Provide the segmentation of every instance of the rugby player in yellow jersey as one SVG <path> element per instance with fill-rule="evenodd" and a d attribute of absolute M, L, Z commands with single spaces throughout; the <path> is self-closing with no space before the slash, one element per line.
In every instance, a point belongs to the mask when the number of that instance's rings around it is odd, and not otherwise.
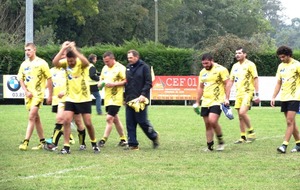
<path fill-rule="evenodd" d="M 225 145 L 224 144 L 223 136 L 221 127 L 218 122 L 221 112 L 221 107 L 220 109 L 221 102 L 229 106 L 229 100 L 225 97 L 229 97 L 229 89 L 227 85 L 229 78 L 229 74 L 228 70 L 224 67 L 214 62 L 211 54 L 207 53 L 202 56 L 202 64 L 204 68 L 200 71 L 199 78 L 199 84 L 197 90 L 197 97 L 196 101 L 195 106 L 199 106 L 200 100 L 202 100 L 201 105 L 201 115 L 203 118 L 206 127 L 206 131 L 207 149 L 204 151 L 213 151 L 214 139 L 214 134 L 215 132 L 218 141 L 218 145 L 216 150 L 220 151 L 224 150 Z"/>
<path fill-rule="evenodd" d="M 281 104 L 281 112 L 283 112 L 286 120 L 287 127 L 282 145 L 277 148 L 278 153 L 285 153 L 291 137 L 293 135 L 296 145 L 290 152 L 300 152 L 300 140 L 299 131 L 297 126 L 295 117 L 297 112 L 299 112 L 300 104 L 300 62 L 292 58 L 293 53 L 291 48 L 286 46 L 282 46 L 277 49 L 277 55 L 282 62 L 278 67 L 276 75 L 277 81 L 272 98 L 270 103 L 273 108 L 275 105 L 275 98 L 281 90 L 280 98 Z"/>
<path fill-rule="evenodd" d="M 60 138 L 63 133 L 64 110 L 65 106 L 65 102 L 66 80 L 66 70 L 63 68 L 54 67 L 50 69 L 52 77 L 53 86 L 52 107 L 52 112 L 57 114 L 56 115 L 56 122 L 52 137 L 50 139 L 46 139 L 46 143 L 45 149 L 48 150 L 53 151 L 57 150 L 57 146 Z M 85 141 L 86 131 L 85 133 L 85 128 L 82 122 L 82 118 L 80 114 L 75 113 L 74 118 L 73 118 L 76 124 L 78 133 L 80 148 L 80 150 L 85 150 L 86 148 Z M 75 140 L 72 134 L 70 134 L 70 144 L 75 144 Z M 66 57 L 66 51 L 61 55 L 61 59 L 67 58 Z M 65 42 L 68 43 L 70 42 Z"/>
<path fill-rule="evenodd" d="M 61 151 L 62 154 L 70 154 L 70 145 L 69 140 L 71 129 L 70 125 L 72 120 L 75 113 L 81 114 L 85 125 L 88 131 L 91 141 L 92 147 L 95 153 L 99 153 L 100 149 L 98 148 L 95 133 L 94 127 L 91 120 L 91 109 L 92 101 L 90 93 L 88 81 L 89 79 L 88 70 L 89 62 L 86 57 L 77 50 L 75 46 L 75 42 L 64 42 L 58 54 L 54 57 L 53 62 L 54 66 L 58 67 L 62 67 L 66 69 L 67 74 L 66 83 L 66 100 L 64 114 L 64 147 Z M 62 54 L 66 51 L 66 59 L 61 59 Z"/>
<path fill-rule="evenodd" d="M 63 68 L 53 67 L 49 70 L 51 71 L 53 86 L 52 107 L 52 112 L 57 114 L 56 115 L 56 121 L 55 126 L 52 137 L 50 139 L 46 139 L 46 143 L 45 148 L 47 150 L 53 151 L 57 150 L 58 143 L 60 138 L 63 133 L 64 110 L 65 106 L 65 101 L 66 79 L 66 70 Z M 84 150 L 86 146 L 85 143 L 85 128 L 82 122 L 81 115 L 79 114 L 75 114 L 74 117 L 75 122 L 77 126 L 78 136 L 79 138 L 80 150 Z M 75 140 L 72 134 L 70 134 L 70 144 L 75 144 Z"/>
<path fill-rule="evenodd" d="M 112 130 L 112 125 L 114 124 L 116 128 L 120 138 L 119 146 L 123 146 L 127 145 L 126 136 L 125 137 L 123 126 L 119 118 L 118 112 L 120 108 L 123 104 L 124 98 L 123 100 L 124 87 L 126 80 L 125 71 L 126 73 L 126 67 L 115 60 L 115 55 L 111 52 L 105 52 L 103 55 L 103 61 L 105 64 L 101 72 L 100 79 L 98 86 L 101 87 L 102 83 L 105 82 L 105 92 L 104 105 L 107 113 L 106 118 L 106 126 L 103 138 L 99 141 L 98 146 L 103 147 L 107 140 Z"/>
<path fill-rule="evenodd" d="M 39 109 L 43 103 L 44 99 L 44 95 L 46 87 L 47 86 L 49 92 L 47 100 L 47 104 L 51 104 L 52 98 L 52 83 L 50 70 L 48 65 L 46 61 L 36 56 L 36 48 L 35 44 L 31 43 L 27 43 L 25 46 L 25 51 L 27 58 L 21 65 L 18 72 L 18 79 L 20 82 L 20 84 L 25 93 L 25 101 L 26 109 L 29 110 L 29 116 L 27 129 L 24 141 L 19 147 L 20 150 L 27 150 L 28 144 L 35 126 L 40 140 L 39 146 L 31 148 L 34 150 L 42 149 L 45 143 L 45 141 L 42 124 L 40 119 L 39 112 L 38 114 Z"/>
<path fill-rule="evenodd" d="M 240 144 L 245 142 L 250 143 L 254 141 L 256 137 L 253 127 L 251 126 L 250 119 L 247 113 L 251 107 L 252 100 L 256 103 L 260 102 L 259 96 L 259 92 L 258 73 L 255 64 L 246 58 L 247 54 L 244 48 L 240 47 L 235 51 L 235 57 L 238 62 L 234 64 L 231 70 L 230 74 L 229 87 L 231 88 L 234 82 L 236 89 L 236 95 L 235 106 L 234 106 L 238 113 L 240 124 L 240 131 L 241 135 L 240 139 L 235 142 L 235 144 Z M 246 137 L 246 128 L 248 134 Z"/>

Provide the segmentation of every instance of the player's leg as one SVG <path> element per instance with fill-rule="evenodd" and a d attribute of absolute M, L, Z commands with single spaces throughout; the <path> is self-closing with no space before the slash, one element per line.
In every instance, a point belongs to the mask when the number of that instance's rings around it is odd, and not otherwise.
<path fill-rule="evenodd" d="M 94 127 L 92 123 L 91 116 L 91 107 L 92 103 L 90 102 L 86 102 L 79 105 L 78 106 L 78 113 L 81 113 L 82 115 L 83 121 L 85 126 L 86 126 L 90 139 L 94 153 L 100 153 L 100 149 L 98 148 L 97 141 L 95 136 L 95 132 Z"/>
<path fill-rule="evenodd" d="M 218 141 L 218 145 L 216 149 L 216 150 L 220 151 L 224 150 L 225 144 L 223 138 L 222 130 L 221 127 L 218 122 L 220 115 L 222 111 L 220 108 L 220 106 L 211 106 L 210 109 L 208 118 L 210 125 L 213 129 L 216 135 Z"/>
<path fill-rule="evenodd" d="M 213 128 L 210 123 L 209 120 L 208 116 L 203 116 L 204 124 L 205 122 L 206 132 L 206 137 L 207 145 L 207 149 L 203 150 L 206 151 L 213 151 L 214 149 L 214 132 Z"/>
<path fill-rule="evenodd" d="M 294 132 L 296 125 L 295 120 L 296 112 L 298 111 L 299 107 L 298 108 L 299 104 L 298 105 L 297 101 L 290 101 L 288 102 L 282 102 L 281 108 L 281 112 L 284 112 L 285 117 L 287 126 L 284 138 L 284 140 L 281 146 L 277 148 L 277 151 L 280 153 L 286 153 L 286 150 L 289 143 L 290 139 Z"/>
<path fill-rule="evenodd" d="M 300 152 L 300 139 L 299 130 L 296 124 L 296 120 L 294 126 L 293 136 L 295 140 L 295 144 L 296 144 L 291 151 L 292 152 Z"/>
<path fill-rule="evenodd" d="M 242 124 L 242 127 L 241 124 L 241 119 L 239 115 L 239 119 L 240 135 L 240 139 L 239 139 L 233 143 L 238 144 L 245 142 L 246 142 L 246 134 L 245 129 Z M 234 108 L 238 111 L 236 112 L 239 113 L 239 111 L 242 105 L 243 98 L 241 97 L 236 97 L 235 104 Z"/>
<path fill-rule="evenodd" d="M 25 102 L 26 108 L 27 109 L 29 110 L 28 115 L 28 121 L 26 131 L 25 138 L 22 143 L 22 144 L 19 145 L 19 149 L 22 150 L 27 150 L 28 145 L 34 129 L 35 119 L 38 109 L 34 108 L 37 106 L 33 104 L 32 98 L 25 98 Z"/>
<path fill-rule="evenodd" d="M 77 127 L 78 136 L 79 140 L 79 150 L 86 150 L 86 142 L 85 144 L 86 132 L 85 127 L 82 121 L 82 115 L 80 114 L 75 113 L 74 118 L 75 123 Z"/>
<path fill-rule="evenodd" d="M 292 111 L 289 111 L 285 112 L 285 114 L 286 122 L 287 126 L 284 138 L 284 140 L 281 146 L 277 148 L 277 151 L 280 153 L 286 153 L 286 150 L 289 143 L 291 137 L 294 131 L 295 119 L 296 112 Z"/>
<path fill-rule="evenodd" d="M 245 110 L 244 111 L 242 110 L 240 111 L 244 112 L 243 116 L 244 116 L 243 118 L 245 126 L 245 128 L 247 131 L 247 140 L 246 142 L 250 143 L 254 141 L 256 139 L 256 135 L 254 129 L 251 125 L 250 119 L 247 113 L 248 113 L 249 109 L 250 110 L 253 97 L 253 93 L 248 93 L 247 96 L 244 97 L 242 105 L 243 106 Z"/>
<path fill-rule="evenodd" d="M 108 139 L 108 137 L 109 137 L 112 130 L 112 127 L 114 119 L 114 115 L 112 111 L 112 106 L 106 106 L 105 108 L 107 113 L 106 118 L 106 125 L 105 130 L 103 136 L 98 143 L 99 146 L 102 147 L 104 146 Z"/>
<path fill-rule="evenodd" d="M 40 117 L 38 112 L 37 110 L 37 114 L 35 124 L 38 136 L 39 136 L 40 141 L 38 145 L 38 146 L 32 148 L 32 150 L 39 150 L 44 148 L 46 142 L 45 141 L 44 133 Z"/>
<path fill-rule="evenodd" d="M 58 105 L 52 105 L 52 113 L 55 113 L 55 124 L 57 123 L 57 119 Z M 56 125 L 55 125 L 53 131 L 53 132 L 50 138 L 46 139 L 46 142 L 47 144 L 51 144 L 52 146 L 53 140 L 53 134 L 54 134 L 56 129 Z"/>
<path fill-rule="evenodd" d="M 203 119 L 205 125 L 206 131 L 206 136 L 207 148 L 203 150 L 206 151 L 213 151 L 214 149 L 214 131 L 209 120 L 209 108 L 207 107 L 201 107 L 201 111 L 200 113 Z"/>
<path fill-rule="evenodd" d="M 244 133 L 246 133 L 246 129 L 249 124 L 250 124 L 250 120 L 247 114 L 248 110 L 249 110 L 248 106 L 241 106 L 241 107 L 238 111 L 239 118 L 240 122 L 240 131 Z"/>
<path fill-rule="evenodd" d="M 91 114 L 89 113 L 82 113 L 83 120 L 88 132 L 90 139 L 92 147 L 94 151 L 94 153 L 99 153 L 100 151 L 99 147 L 98 149 L 97 141 L 95 136 L 95 132 L 94 127 L 92 124 L 91 119 Z"/>
<path fill-rule="evenodd" d="M 296 145 L 295 146 L 291 151 L 292 152 L 300 152 L 300 137 L 299 130 L 296 124 L 296 118 L 294 121 L 294 125 L 293 136 L 295 140 Z M 297 114 L 300 110 L 299 111 L 300 106 L 300 101 L 296 101 L 296 104 L 298 104 L 298 109 Z"/>
<path fill-rule="evenodd" d="M 75 103 L 71 102 L 67 102 L 65 103 L 64 118 L 64 125 L 63 123 L 64 129 L 64 147 L 61 151 L 62 154 L 69 154 L 70 152 L 70 145 L 69 140 L 70 142 L 71 126 L 71 122 L 73 119 L 74 114 L 76 111 Z"/>
<path fill-rule="evenodd" d="M 118 144 L 119 146 L 123 146 L 127 145 L 127 142 L 126 137 L 124 132 L 124 128 L 123 127 L 122 122 L 121 122 L 118 114 L 116 114 L 114 118 L 113 124 L 114 123 L 120 138 L 120 142 Z"/>
<path fill-rule="evenodd" d="M 32 105 L 32 98 L 29 98 L 25 97 L 25 102 L 26 108 L 29 112 L 28 113 L 28 121 L 26 131 L 25 138 L 23 142 L 24 143 L 19 146 L 20 150 L 27 150 L 27 147 L 32 134 L 34 129 L 34 122 L 32 122 L 31 123 L 30 118 L 32 115 L 32 111 L 34 111 L 30 108 L 35 105 Z"/>
<path fill-rule="evenodd" d="M 240 144 L 246 142 L 250 142 L 254 141 L 256 137 L 255 136 L 254 130 L 251 126 L 250 121 L 250 119 L 247 113 L 249 111 L 251 104 L 252 96 L 246 96 L 244 97 L 240 97 L 236 99 L 236 102 L 235 107 L 237 110 L 239 118 L 240 128 L 240 135 L 241 133 L 240 139 L 235 142 L 235 144 Z M 248 133 L 249 141 L 246 136 L 247 132 L 246 129 L 248 129 Z"/>
<path fill-rule="evenodd" d="M 62 127 L 63 129 L 64 117 L 64 106 L 60 105 L 58 105 L 57 109 L 56 118 L 56 122 L 54 131 L 53 135 L 52 139 L 53 137 L 52 141 L 55 147 L 59 146 L 58 145 L 59 140 L 62 134 L 63 134 L 63 130 Z"/>

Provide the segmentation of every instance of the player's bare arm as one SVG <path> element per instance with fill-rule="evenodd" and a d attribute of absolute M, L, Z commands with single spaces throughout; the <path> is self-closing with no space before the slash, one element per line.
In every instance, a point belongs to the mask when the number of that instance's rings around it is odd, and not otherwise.
<path fill-rule="evenodd" d="M 75 42 L 70 42 L 69 46 L 72 50 L 76 56 L 76 57 L 80 59 L 82 63 L 82 66 L 83 68 L 88 67 L 90 63 L 86 57 L 77 50 Z"/>
<path fill-rule="evenodd" d="M 52 98 L 53 90 L 52 80 L 53 79 L 49 78 L 47 80 L 47 86 L 49 94 L 48 93 L 47 103 L 49 106 L 52 102 Z"/>
<path fill-rule="evenodd" d="M 26 86 L 23 80 L 20 80 L 20 84 L 25 93 L 25 96 L 28 98 L 32 98 L 33 97 L 32 93 L 28 91 Z"/>
<path fill-rule="evenodd" d="M 52 62 L 55 67 L 60 67 L 60 63 L 59 62 L 65 53 L 68 47 L 69 49 L 71 42 L 67 41 L 65 41 L 62 45 L 61 49 L 60 50 L 53 59 Z"/>
<path fill-rule="evenodd" d="M 277 80 L 277 81 L 273 94 L 272 98 L 270 102 L 270 104 L 273 108 L 275 105 L 275 99 L 278 94 L 280 90 L 282 82 L 281 84 L 281 80 Z"/>

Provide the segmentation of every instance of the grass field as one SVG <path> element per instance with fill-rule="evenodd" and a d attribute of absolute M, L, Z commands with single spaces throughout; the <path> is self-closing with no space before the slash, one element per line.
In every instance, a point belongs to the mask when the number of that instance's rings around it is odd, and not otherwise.
<path fill-rule="evenodd" d="M 19 151 L 18 146 L 24 137 L 27 124 L 27 112 L 24 106 L 8 105 L 0 105 L 0 126 L 1 141 L 0 152 L 1 156 L 0 165 L 0 189 L 84 189 L 202 189 L 300 189 L 300 176 L 299 153 L 278 154 L 275 149 L 281 144 L 285 130 L 285 121 L 278 108 L 262 107 L 253 107 L 249 113 L 258 138 L 254 143 L 237 145 L 232 143 L 239 138 L 238 120 L 235 112 L 235 120 L 229 120 L 222 115 L 220 122 L 223 128 L 224 138 L 226 145 L 224 152 L 203 152 L 206 145 L 204 124 L 201 118 L 195 114 L 190 106 L 149 106 L 149 117 L 155 128 L 160 133 L 161 145 L 159 149 L 153 150 L 150 142 L 139 128 L 138 137 L 140 144 L 140 151 L 125 151 L 116 145 L 119 140 L 115 129 L 114 129 L 105 147 L 101 149 L 101 154 L 94 154 L 91 149 L 83 152 L 78 151 L 78 144 L 72 145 L 70 155 L 62 155 L 44 150 L 34 151 L 29 149 L 38 143 L 38 138 L 35 130 L 30 142 L 28 151 Z M 55 117 L 50 106 L 43 106 L 40 112 L 46 137 L 50 137 L 53 130 Z M 98 139 L 102 137 L 105 125 L 105 116 L 93 115 L 93 121 Z M 125 126 L 124 108 L 119 113 Z M 288 151 L 295 145 L 292 138 Z M 74 136 L 78 135 L 73 131 Z"/>

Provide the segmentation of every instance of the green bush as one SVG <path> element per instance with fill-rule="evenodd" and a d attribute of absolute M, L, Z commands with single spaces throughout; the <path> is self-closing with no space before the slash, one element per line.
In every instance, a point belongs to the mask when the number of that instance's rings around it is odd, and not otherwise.
<path fill-rule="evenodd" d="M 94 47 L 85 47 L 81 48 L 81 52 L 86 56 L 92 53 L 96 54 L 98 57 L 98 61 L 95 67 L 100 71 L 104 65 L 102 61 L 102 56 L 104 52 L 108 51 L 112 51 L 116 56 L 116 60 L 125 65 L 127 64 L 127 51 L 131 49 L 137 49 L 140 53 L 141 59 L 150 65 L 154 67 L 155 73 L 157 75 L 190 75 L 191 71 L 192 55 L 193 51 L 188 49 L 168 48 L 161 45 L 155 46 L 155 43 L 148 43 L 132 42 L 131 45 L 128 41 L 124 46 L 106 45 L 98 45 Z M 25 55 L 24 54 L 23 48 L 17 49 L 6 49 L 2 48 L 4 49 L 0 49 L 0 74 L 17 74 L 20 65 L 24 60 Z M 51 61 L 54 55 L 59 51 L 59 46 L 54 46 L 37 47 L 37 56 L 41 57 L 47 61 L 50 67 L 52 66 Z"/>
<path fill-rule="evenodd" d="M 201 61 L 200 57 L 203 52 L 190 49 L 183 49 L 167 47 L 160 44 L 155 45 L 154 42 L 150 42 L 142 43 L 136 40 L 129 42 L 125 42 L 123 46 L 118 46 L 111 44 L 99 44 L 93 47 L 84 47 L 80 49 L 82 53 L 87 56 L 92 53 L 96 54 L 98 56 L 98 60 L 96 67 L 100 72 L 104 65 L 102 61 L 102 56 L 105 51 L 110 51 L 114 52 L 117 61 L 125 65 L 127 64 L 127 51 L 131 49 L 139 50 L 141 58 L 147 63 L 154 68 L 155 75 L 172 75 L 177 76 L 198 75 L 201 68 Z M 17 74 L 20 65 L 24 60 L 25 55 L 22 47 L 14 49 L 10 48 L 0 47 L 0 74 Z M 249 59 L 256 63 L 259 75 L 262 76 L 275 76 L 276 70 L 280 60 L 278 59 L 275 52 L 266 52 L 252 53 L 251 50 L 248 54 Z M 59 50 L 59 46 L 55 45 L 49 45 L 42 47 L 37 47 L 37 55 L 47 61 L 50 67 L 52 67 L 51 61 L 53 57 Z M 224 43 L 216 53 L 226 52 L 232 56 L 232 61 L 228 63 L 229 57 L 226 55 L 226 66 L 229 70 L 235 61 L 234 58 L 234 53 L 235 49 L 226 49 Z M 300 50 L 295 50 L 293 56 L 295 59 L 300 60 Z M 222 54 L 218 54 L 215 56 L 221 56 L 216 58 L 221 65 L 222 63 Z M 227 51 L 223 51 L 224 47 Z"/>

